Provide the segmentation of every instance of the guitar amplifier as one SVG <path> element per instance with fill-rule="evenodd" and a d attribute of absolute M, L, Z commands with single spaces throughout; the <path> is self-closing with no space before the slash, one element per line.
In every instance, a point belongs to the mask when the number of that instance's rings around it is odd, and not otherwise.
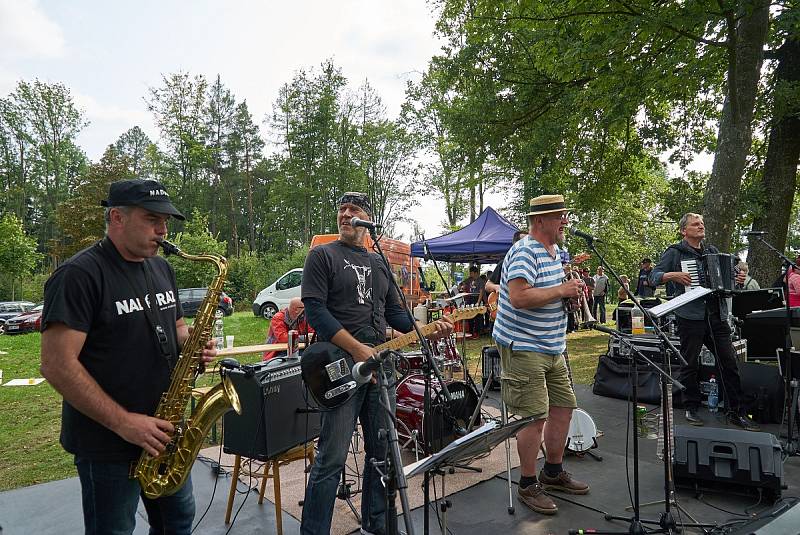
<path fill-rule="evenodd" d="M 308 396 L 302 381 L 299 358 L 277 358 L 266 362 L 243 366 L 239 369 L 231 369 L 227 374 L 238 394 L 243 412 L 238 416 L 233 410 L 223 416 L 223 452 L 265 461 L 319 436 L 321 426 L 319 413 L 309 407 L 306 400 Z"/>

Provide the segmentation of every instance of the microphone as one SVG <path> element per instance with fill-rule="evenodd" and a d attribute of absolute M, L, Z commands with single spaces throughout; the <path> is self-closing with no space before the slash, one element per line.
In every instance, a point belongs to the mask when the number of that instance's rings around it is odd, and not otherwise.
<path fill-rule="evenodd" d="M 746 232 L 746 235 L 749 236 L 759 236 L 767 234 L 769 232 L 765 231 L 761 230 L 762 231 L 750 231 Z"/>
<path fill-rule="evenodd" d="M 225 358 L 219 361 L 219 365 L 221 368 L 232 369 L 240 369 L 241 367 L 240 363 L 236 359 L 232 358 Z"/>
<path fill-rule="evenodd" d="M 381 352 L 371 356 L 366 361 L 358 362 L 354 365 L 350 373 L 358 384 L 364 384 L 370 381 L 372 377 L 372 373 L 379 370 L 387 354 L 391 353 L 391 351 L 384 352 Z"/>
<path fill-rule="evenodd" d="M 574 227 L 569 227 L 569 234 L 582 238 L 588 242 L 602 242 L 602 240 L 591 235 Z"/>
<path fill-rule="evenodd" d="M 373 222 L 363 220 L 356 217 L 352 217 L 350 223 L 351 227 L 361 227 L 369 229 L 371 231 L 373 231 L 380 226 Z"/>

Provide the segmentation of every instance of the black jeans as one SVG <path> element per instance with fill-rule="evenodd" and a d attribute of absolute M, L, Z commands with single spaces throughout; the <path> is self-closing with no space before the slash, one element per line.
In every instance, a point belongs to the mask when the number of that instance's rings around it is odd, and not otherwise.
<path fill-rule="evenodd" d="M 600 323 L 606 323 L 605 294 L 598 296 L 594 296 L 593 307 L 593 314 L 596 319 L 598 319 Z M 598 309 L 599 311 L 599 317 L 598 314 Z"/>
<path fill-rule="evenodd" d="M 698 379 L 700 351 L 703 344 L 715 355 L 717 373 L 716 374 L 721 396 L 725 401 L 728 411 L 738 413 L 742 396 L 740 376 L 731 337 L 731 331 L 727 324 L 721 320 L 717 307 L 712 305 L 706 309 L 706 316 L 704 320 L 689 320 L 678 317 L 678 332 L 680 339 L 682 355 L 688 365 L 680 367 L 679 380 L 687 388 L 683 393 L 683 404 L 686 409 L 697 410 L 702 402 Z"/>

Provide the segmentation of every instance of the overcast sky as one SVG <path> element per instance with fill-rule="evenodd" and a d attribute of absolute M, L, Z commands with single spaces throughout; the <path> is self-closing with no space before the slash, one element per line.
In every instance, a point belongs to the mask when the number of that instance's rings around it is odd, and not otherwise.
<path fill-rule="evenodd" d="M 154 141 L 159 138 L 143 99 L 149 87 L 160 86 L 162 74 L 180 71 L 204 75 L 210 80 L 218 75 L 239 101 L 245 99 L 259 124 L 271 110 L 280 86 L 289 81 L 298 69 L 315 67 L 331 57 L 355 90 L 366 78 L 384 100 L 389 116 L 395 118 L 403 101 L 406 81 L 418 78 L 440 46 L 433 34 L 435 19 L 426 0 L 295 0 L 291 2 L 230 0 L 225 2 L 208 0 L 112 2 L 80 0 L 0 0 L 0 95 L 8 94 L 20 79 L 60 82 L 67 86 L 90 123 L 79 136 L 78 142 L 92 160 L 97 162 L 105 147 L 134 125 L 140 125 Z M 443 202 L 426 198 L 416 205 L 410 216 L 419 220 L 429 237 L 441 234 Z"/>

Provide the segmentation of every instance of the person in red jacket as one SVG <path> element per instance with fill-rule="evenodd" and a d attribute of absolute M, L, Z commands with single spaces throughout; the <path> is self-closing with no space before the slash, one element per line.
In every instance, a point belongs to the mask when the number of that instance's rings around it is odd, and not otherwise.
<path fill-rule="evenodd" d="M 308 324 L 305 318 L 304 311 L 304 304 L 300 298 L 296 297 L 291 299 L 288 307 L 276 313 L 271 320 L 266 342 L 267 344 L 278 343 L 288 343 L 288 330 L 297 330 L 299 335 L 305 335 L 307 340 L 309 334 L 313 334 L 313 330 Z M 286 351 L 268 351 L 263 353 L 262 360 L 266 361 L 280 355 L 284 355 Z"/>

